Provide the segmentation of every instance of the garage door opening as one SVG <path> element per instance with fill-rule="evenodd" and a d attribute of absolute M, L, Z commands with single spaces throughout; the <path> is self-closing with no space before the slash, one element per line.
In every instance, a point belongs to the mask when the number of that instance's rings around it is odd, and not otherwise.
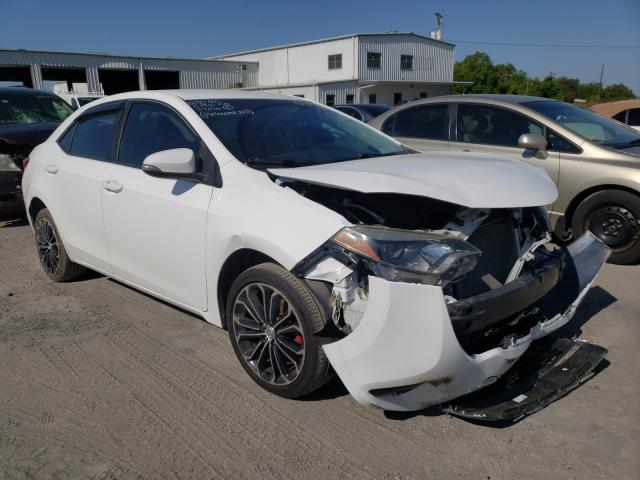
<path fill-rule="evenodd" d="M 69 92 L 73 91 L 73 84 L 86 84 L 86 70 L 83 68 L 71 68 L 49 67 L 42 66 L 41 70 L 42 74 L 42 78 L 44 82 L 62 82 L 66 83 L 66 90 Z"/>
<path fill-rule="evenodd" d="M 99 69 L 98 70 L 98 74 L 101 85 L 105 95 L 111 95 L 119 93 L 139 90 L 138 71 L 134 70 Z"/>
<path fill-rule="evenodd" d="M 149 90 L 174 89 L 180 89 L 179 75 L 179 71 L 168 71 L 148 70 L 144 70 L 146 89 Z"/>
<path fill-rule="evenodd" d="M 12 86 L 14 85 L 19 86 L 21 85 L 26 87 L 33 88 L 33 83 L 29 66 L 0 66 L 0 86 Z"/>

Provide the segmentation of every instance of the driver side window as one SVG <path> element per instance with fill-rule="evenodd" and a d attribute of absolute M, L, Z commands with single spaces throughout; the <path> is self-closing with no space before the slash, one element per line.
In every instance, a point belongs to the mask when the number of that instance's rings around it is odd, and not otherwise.
<path fill-rule="evenodd" d="M 197 157 L 199 146 L 199 140 L 185 123 L 171 110 L 161 105 L 149 103 L 135 103 L 129 110 L 122 135 L 119 152 L 118 162 L 124 165 L 140 168 L 144 160 L 148 155 L 160 151 L 178 148 L 190 148 Z"/>

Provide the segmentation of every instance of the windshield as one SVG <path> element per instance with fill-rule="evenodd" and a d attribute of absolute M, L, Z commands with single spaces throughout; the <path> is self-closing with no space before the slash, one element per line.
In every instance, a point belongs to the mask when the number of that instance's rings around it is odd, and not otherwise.
<path fill-rule="evenodd" d="M 13 93 L 0 96 L 0 125 L 22 124 L 26 124 L 46 122 L 61 122 L 69 116 L 73 111 L 71 107 L 63 100 L 50 95 L 26 94 L 20 94 Z"/>
<path fill-rule="evenodd" d="M 534 101 L 525 103 L 524 105 L 544 115 L 577 134 L 595 143 L 616 148 L 627 148 L 640 144 L 640 133 L 613 120 L 585 109 L 567 103 L 554 101 Z"/>
<path fill-rule="evenodd" d="M 324 164 L 356 159 L 409 153 L 400 144 L 357 121 L 329 109 L 306 101 L 259 99 L 232 99 L 216 100 L 210 99 L 187 102 L 211 129 L 230 152 L 239 160 L 253 167 L 260 168 L 283 166 L 289 167 Z"/>

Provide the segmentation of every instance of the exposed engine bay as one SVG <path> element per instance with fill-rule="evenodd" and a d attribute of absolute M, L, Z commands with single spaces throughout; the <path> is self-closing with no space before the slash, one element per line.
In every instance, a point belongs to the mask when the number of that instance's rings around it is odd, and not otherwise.
<path fill-rule="evenodd" d="M 375 226 L 423 232 L 465 242 L 479 250 L 473 267 L 461 275 L 441 283 L 456 335 L 468 353 L 478 352 L 515 340 L 519 334 L 525 335 L 533 325 L 542 319 L 543 312 L 538 302 L 559 280 L 564 264 L 564 253 L 551 245 L 550 227 L 546 212 L 540 207 L 508 209 L 473 209 L 425 197 L 398 194 L 363 193 L 295 181 L 283 183 L 300 194 L 337 212 L 356 225 Z M 380 268 L 363 256 L 355 255 L 335 242 L 329 242 L 297 266 L 296 272 L 310 280 L 332 284 L 330 297 L 332 321 L 342 334 L 347 335 L 357 328 L 366 306 L 368 295 L 368 275 L 379 275 Z M 516 285 L 520 287 L 511 302 L 501 298 L 499 307 L 491 300 Z M 423 283 L 421 279 L 408 277 L 402 280 Z M 523 298 L 522 288 L 528 293 Z"/>

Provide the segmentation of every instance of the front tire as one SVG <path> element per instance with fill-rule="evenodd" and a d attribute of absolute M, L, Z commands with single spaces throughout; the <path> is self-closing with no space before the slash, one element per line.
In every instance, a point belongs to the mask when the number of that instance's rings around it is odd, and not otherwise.
<path fill-rule="evenodd" d="M 241 273 L 234 282 L 229 295 L 226 315 L 230 339 L 237 357 L 245 370 L 254 381 L 263 388 L 284 398 L 298 398 L 308 394 L 323 385 L 331 378 L 328 359 L 314 335 L 324 327 L 324 317 L 316 298 L 302 281 L 283 268 L 273 263 L 263 263 Z"/>
<path fill-rule="evenodd" d="M 612 249 L 612 253 L 609 259 L 609 263 L 620 264 L 628 264 L 638 262 L 640 258 L 640 197 L 629 192 L 617 190 L 607 190 L 592 194 L 580 203 L 572 216 L 572 228 L 575 239 L 587 231 L 590 231 Z"/>
<path fill-rule="evenodd" d="M 34 222 L 35 235 L 38 254 L 42 268 L 50 279 L 56 282 L 65 282 L 77 278 L 85 272 L 85 268 L 72 262 L 68 256 L 50 212 L 46 208 L 39 211 L 36 216 Z"/>

